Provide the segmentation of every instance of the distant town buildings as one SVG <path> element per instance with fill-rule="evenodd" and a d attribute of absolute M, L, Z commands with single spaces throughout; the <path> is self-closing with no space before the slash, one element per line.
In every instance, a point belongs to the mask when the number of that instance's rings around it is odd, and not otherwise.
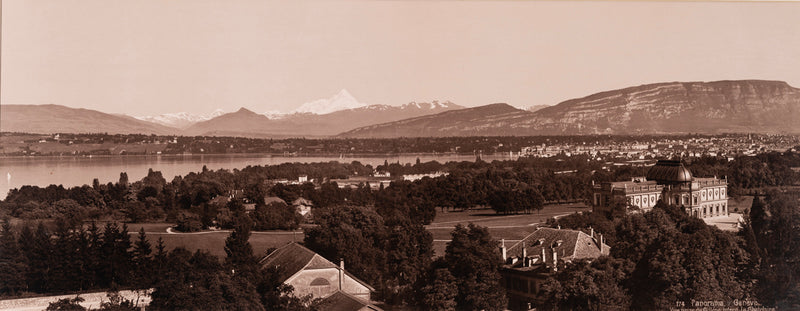
<path fill-rule="evenodd" d="M 292 201 L 292 206 L 294 206 L 299 214 L 303 216 L 306 216 L 310 214 L 313 204 L 310 200 L 308 200 L 302 197 L 300 197 Z"/>
<path fill-rule="evenodd" d="M 753 156 L 762 152 L 777 151 L 781 152 L 792 149 L 797 145 L 797 139 L 778 135 L 743 135 L 739 134 L 688 138 L 677 138 L 665 137 L 637 140 L 621 140 L 599 139 L 592 143 L 574 143 L 560 142 L 522 147 L 519 152 L 520 156 L 539 157 L 550 157 L 562 154 L 566 156 L 587 155 L 599 159 L 614 159 L 614 162 L 623 162 L 631 160 L 653 160 L 658 158 L 718 156 L 732 159 L 736 156 Z"/>
<path fill-rule="evenodd" d="M 594 211 L 607 211 L 619 202 L 623 202 L 630 209 L 644 211 L 652 209 L 660 199 L 665 203 L 683 207 L 688 214 L 700 218 L 704 218 L 720 216 L 728 216 L 727 187 L 727 180 L 714 177 L 710 178 L 695 178 L 688 169 L 680 161 L 666 160 L 659 160 L 648 172 L 646 178 L 635 178 L 630 181 L 603 183 L 594 187 L 592 205 Z"/>
<path fill-rule="evenodd" d="M 442 176 L 446 176 L 449 174 L 445 172 L 433 172 L 435 173 L 419 174 L 410 174 L 402 175 L 403 180 L 408 181 L 416 181 L 421 179 L 425 177 L 434 178 Z"/>

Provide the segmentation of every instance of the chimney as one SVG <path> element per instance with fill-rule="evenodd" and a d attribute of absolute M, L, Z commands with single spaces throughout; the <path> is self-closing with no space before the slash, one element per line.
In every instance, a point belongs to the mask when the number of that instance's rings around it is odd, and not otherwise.
<path fill-rule="evenodd" d="M 501 246 L 500 251 L 501 249 L 502 260 L 505 262 L 507 259 L 507 251 L 504 243 L 504 239 L 502 239 L 501 242 Z"/>
<path fill-rule="evenodd" d="M 542 256 L 541 260 L 544 265 L 546 265 L 546 248 L 542 247 L 542 252 L 541 256 Z"/>
<path fill-rule="evenodd" d="M 591 237 L 594 238 L 594 230 L 591 226 L 590 228 L 591 232 Z"/>
<path fill-rule="evenodd" d="M 553 271 L 556 272 L 558 271 L 557 264 L 557 253 L 555 248 L 553 248 L 553 257 L 552 255 L 553 263 Z"/>
<path fill-rule="evenodd" d="M 522 247 L 522 257 L 525 258 L 527 257 L 527 252 L 525 244 L 525 243 L 523 240 Z"/>
<path fill-rule="evenodd" d="M 344 264 L 344 259 L 342 258 L 340 258 L 339 271 L 339 289 L 341 292 L 343 288 Z"/>

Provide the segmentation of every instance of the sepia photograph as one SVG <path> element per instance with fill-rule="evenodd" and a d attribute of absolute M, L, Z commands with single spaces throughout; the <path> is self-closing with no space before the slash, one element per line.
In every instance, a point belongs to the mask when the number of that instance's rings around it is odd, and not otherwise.
<path fill-rule="evenodd" d="M 722 311 L 800 310 L 800 1 L 478 0 L 114 0 L 0 0 L 0 178 L 0 261 L 0 310 L 81 310 L 472 311 L 619 310 Z"/>

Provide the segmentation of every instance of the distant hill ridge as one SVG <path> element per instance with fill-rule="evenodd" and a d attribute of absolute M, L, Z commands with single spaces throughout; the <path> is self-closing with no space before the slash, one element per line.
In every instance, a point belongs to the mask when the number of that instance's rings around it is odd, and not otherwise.
<path fill-rule="evenodd" d="M 565 101 L 555 106 L 536 111 L 536 123 L 529 123 L 536 128 L 551 133 L 661 133 L 684 132 L 718 133 L 723 132 L 799 132 L 800 90 L 780 81 L 743 80 L 739 81 L 695 82 L 676 82 L 651 84 L 598 93 L 582 98 Z"/>
<path fill-rule="evenodd" d="M 532 112 L 522 110 L 510 111 L 511 106 L 500 112 L 472 110 L 479 107 L 450 112 L 474 116 L 470 122 L 454 120 L 447 114 L 426 117 L 423 122 L 420 118 L 369 126 L 342 133 L 343 137 L 388 137 L 439 136 L 443 135 L 464 136 L 480 133 L 484 135 L 557 135 L 602 134 L 714 133 L 731 132 L 788 133 L 800 133 L 800 90 L 781 81 L 741 80 L 737 81 L 655 83 L 597 93 L 581 98 L 573 99 Z"/>
<path fill-rule="evenodd" d="M 429 103 L 411 103 L 400 106 L 378 105 L 372 105 L 350 109 L 341 110 L 325 114 L 301 113 L 295 113 L 272 119 L 243 108 L 236 112 L 223 115 L 207 121 L 199 122 L 187 128 L 184 133 L 188 135 L 215 135 L 248 136 L 264 137 L 268 136 L 279 137 L 313 137 L 330 136 L 359 127 L 411 118 L 451 110 L 464 108 L 450 102 L 433 102 Z"/>
<path fill-rule="evenodd" d="M 2 104 L 0 108 L 0 131 L 8 132 L 49 133 L 96 133 L 133 134 L 137 133 L 166 135 L 178 133 L 177 129 L 121 115 L 115 115 L 82 108 L 73 108 L 57 105 L 10 105 Z"/>
<path fill-rule="evenodd" d="M 783 133 L 800 133 L 800 90 L 780 81 L 739 80 L 735 81 L 655 83 L 602 92 L 532 111 L 518 109 L 506 104 L 494 104 L 477 107 L 465 108 L 449 102 L 411 103 L 402 106 L 372 105 L 337 111 L 325 114 L 297 113 L 272 119 L 244 108 L 204 121 L 195 123 L 183 130 L 125 116 L 56 105 L 0 105 L 0 131 L 42 133 L 70 132 L 79 133 L 100 132 L 125 134 L 134 133 L 174 135 L 244 136 L 255 137 L 324 137 L 337 135 L 344 137 L 387 137 L 549 135 L 607 134 L 721 133 L 726 132 Z"/>

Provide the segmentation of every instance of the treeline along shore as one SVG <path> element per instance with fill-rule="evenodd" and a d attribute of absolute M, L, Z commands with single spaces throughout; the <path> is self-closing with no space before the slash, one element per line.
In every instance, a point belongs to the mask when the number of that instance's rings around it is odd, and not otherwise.
<path fill-rule="evenodd" d="M 736 156 L 744 152 L 755 151 L 785 150 L 800 143 L 799 137 L 788 135 L 740 134 L 701 135 L 695 134 L 648 135 L 518 136 L 468 137 L 423 137 L 372 139 L 340 138 L 289 138 L 281 139 L 203 136 L 164 136 L 137 134 L 72 134 L 68 133 L 46 134 L 14 133 L 0 133 L 0 156 L 95 156 L 181 154 L 258 154 L 282 156 L 290 155 L 301 156 L 343 156 L 406 154 L 480 154 L 484 155 L 503 154 L 525 155 L 532 151 L 541 152 L 545 149 L 574 153 L 584 153 L 599 152 L 626 155 L 631 151 L 655 150 L 657 154 L 675 150 L 710 153 L 716 155 Z"/>

